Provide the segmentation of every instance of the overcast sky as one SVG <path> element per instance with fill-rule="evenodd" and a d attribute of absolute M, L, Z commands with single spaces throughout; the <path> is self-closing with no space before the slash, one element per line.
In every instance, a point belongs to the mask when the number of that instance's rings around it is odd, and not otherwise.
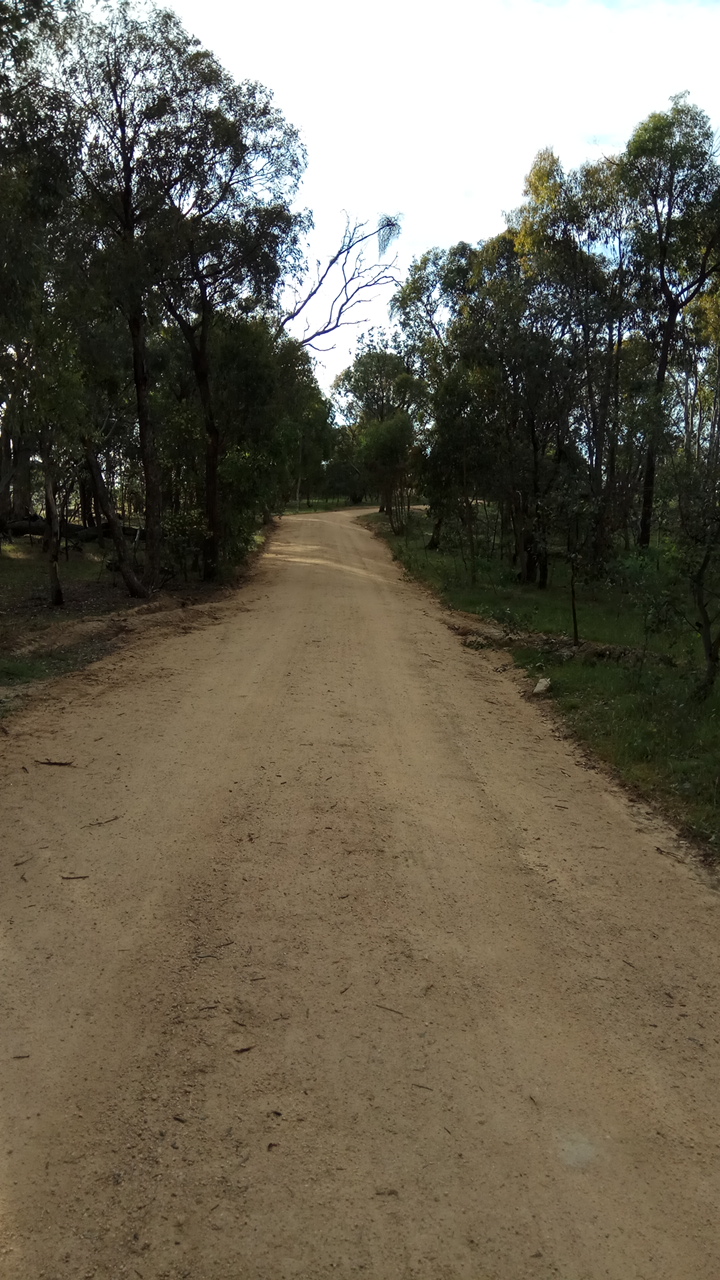
<path fill-rule="evenodd" d="M 686 90 L 720 127 L 720 1 L 638 0 L 437 0 L 426 7 L 403 0 L 367 0 L 360 6 L 337 0 L 256 0 L 252 5 L 223 0 L 176 0 L 173 6 L 189 29 L 212 48 L 237 79 L 258 79 L 273 90 L 278 107 L 301 131 L 310 160 L 299 203 L 314 210 L 316 255 L 328 252 L 340 237 L 345 209 L 353 216 L 375 220 L 380 213 L 401 213 L 404 233 L 396 247 L 401 270 L 427 248 L 483 239 L 503 229 L 503 212 L 520 203 L 524 176 L 539 148 L 552 146 L 567 167 L 621 148 L 635 125 L 653 110 L 665 108 L 671 94 Z M 337 348 L 319 371 L 323 383 L 347 363 L 354 338 L 340 335 Z M 368 319 L 381 324 L 385 307 L 377 306 Z"/>

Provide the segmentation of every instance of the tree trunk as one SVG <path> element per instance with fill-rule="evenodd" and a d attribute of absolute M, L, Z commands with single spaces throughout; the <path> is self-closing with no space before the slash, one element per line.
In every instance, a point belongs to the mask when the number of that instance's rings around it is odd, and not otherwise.
<path fill-rule="evenodd" d="M 145 485 L 145 562 L 144 581 L 150 591 L 158 585 L 160 573 L 162 506 L 161 472 L 157 451 L 157 447 L 149 400 L 149 377 L 147 365 L 147 344 L 145 320 L 142 310 L 138 309 L 131 314 L 128 319 L 133 355 L 133 368 L 141 455 Z"/>
<path fill-rule="evenodd" d="M 477 546 L 475 526 L 475 514 L 474 505 L 468 495 L 464 499 L 464 522 L 466 530 L 468 543 L 468 554 L 470 570 L 470 582 L 474 587 L 477 577 Z"/>
<path fill-rule="evenodd" d="M 217 577 L 219 563 L 220 541 L 219 480 L 220 437 L 214 422 L 210 428 L 206 422 L 207 435 L 206 444 L 206 501 L 205 510 L 207 525 L 207 531 L 203 547 L 203 581 L 214 581 Z"/>
<path fill-rule="evenodd" d="M 202 301 L 202 319 L 199 333 L 173 304 L 170 298 L 165 299 L 168 310 L 175 320 L 189 348 L 202 411 L 206 435 L 205 464 L 205 502 L 206 532 L 203 544 L 203 581 L 214 581 L 218 574 L 221 540 L 221 524 L 219 490 L 219 464 L 221 452 L 221 440 L 214 413 L 209 372 L 208 346 L 212 311 L 207 296 L 206 287 L 196 263 L 194 264 Z M 300 493 L 298 484 L 297 503 L 299 508 Z"/>
<path fill-rule="evenodd" d="M 441 534 L 443 523 L 443 516 L 439 516 L 434 523 L 430 539 L 425 550 L 432 551 L 440 550 Z"/>
<path fill-rule="evenodd" d="M 576 568 L 575 557 L 571 556 L 571 563 L 570 584 L 571 600 L 571 606 L 573 630 L 573 645 L 578 648 L 580 641 L 577 613 L 576 590 Z"/>
<path fill-rule="evenodd" d="M 654 408 L 647 448 L 644 474 L 641 516 L 638 544 L 640 548 L 647 549 L 650 545 L 652 525 L 656 471 L 656 453 L 662 407 L 662 399 L 673 338 L 677 321 L 678 311 L 670 310 L 665 324 L 654 390 Z"/>
<path fill-rule="evenodd" d="M 647 448 L 643 481 L 641 516 L 638 544 L 640 548 L 647 549 L 650 544 L 652 521 L 654 506 L 654 496 L 656 469 L 656 453 L 654 441 L 650 441 Z"/>
<path fill-rule="evenodd" d="M 49 568 L 50 602 L 51 606 L 61 606 L 65 603 L 59 577 L 58 566 L 60 550 L 60 525 L 49 459 L 44 458 L 45 484 L 45 494 L 50 533 L 48 549 L 49 555 Z"/>
<path fill-rule="evenodd" d="M 537 552 L 538 580 L 538 588 L 547 590 L 549 573 L 549 557 L 546 543 L 544 541 L 538 545 Z"/>
<path fill-rule="evenodd" d="M 12 501 L 11 486 L 13 475 L 12 453 L 10 432 L 6 409 L 0 434 L 0 522 L 5 523 L 10 519 L 12 512 Z"/>
<path fill-rule="evenodd" d="M 116 551 L 119 570 L 131 597 L 138 598 L 147 598 L 150 594 L 150 590 L 136 575 L 130 563 L 127 545 L 122 525 L 118 517 L 104 479 L 99 462 L 91 441 L 84 439 L 83 444 L 88 465 L 103 514 L 109 526 Z"/>
<path fill-rule="evenodd" d="M 715 685 L 718 672 L 718 668 L 719 662 L 717 653 L 707 659 L 705 674 L 703 679 L 697 690 L 697 696 L 701 701 L 707 698 L 711 693 Z"/>
<path fill-rule="evenodd" d="M 299 514 L 301 499 L 302 469 L 302 433 L 300 430 L 298 441 L 298 471 L 295 501 L 296 510 Z"/>
<path fill-rule="evenodd" d="M 534 583 L 537 576 L 537 564 L 534 552 L 534 544 L 532 534 L 528 526 L 528 495 L 518 492 L 512 495 L 510 503 L 515 546 L 514 562 L 519 565 L 518 579 L 520 583 Z"/>
<path fill-rule="evenodd" d="M 32 447 L 27 435 L 19 431 L 13 438 L 13 461 L 15 474 L 13 481 L 13 513 L 15 517 L 21 519 L 26 517 L 32 512 L 32 484 L 31 469 Z"/>
<path fill-rule="evenodd" d="M 191 348 L 193 366 L 201 404 L 206 434 L 205 465 L 205 513 L 207 526 L 203 546 L 203 581 L 213 581 L 217 578 L 221 538 L 219 492 L 220 437 L 215 419 L 210 385 L 207 355 L 205 350 L 193 344 Z"/>
<path fill-rule="evenodd" d="M 83 471 L 79 476 L 78 481 L 78 485 L 81 515 L 81 521 L 84 528 L 92 528 L 96 527 L 96 519 L 93 509 L 93 487 L 91 478 L 87 471 Z"/>

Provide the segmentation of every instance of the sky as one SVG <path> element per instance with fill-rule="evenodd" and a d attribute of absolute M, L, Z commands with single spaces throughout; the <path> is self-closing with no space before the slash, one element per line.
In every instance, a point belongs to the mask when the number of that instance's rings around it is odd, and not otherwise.
<path fill-rule="evenodd" d="M 213 50 L 235 78 L 258 80 L 272 89 L 277 106 L 300 131 L 310 159 L 298 203 L 314 212 L 311 258 L 325 258 L 338 244 L 346 214 L 373 223 L 383 213 L 402 215 L 402 236 L 393 248 L 402 275 L 413 259 L 431 247 L 484 239 L 504 229 L 503 213 L 521 203 L 524 177 L 539 149 L 552 146 L 567 168 L 621 149 L 637 123 L 652 111 L 665 109 L 671 95 L 686 90 L 720 128 L 720 0 L 475 0 L 438 0 L 425 6 L 405 0 L 365 0 L 361 6 L 334 0 L 256 0 L 250 5 L 229 0 L 169 0 L 187 28 Z M 321 357 L 318 374 L 324 387 L 351 359 L 357 331 L 339 333 L 335 350 Z M 385 323 L 387 297 L 367 309 L 367 326 Z"/>

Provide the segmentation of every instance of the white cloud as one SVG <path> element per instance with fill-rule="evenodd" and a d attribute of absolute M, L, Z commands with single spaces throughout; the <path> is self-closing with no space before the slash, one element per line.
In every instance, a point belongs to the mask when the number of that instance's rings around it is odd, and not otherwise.
<path fill-rule="evenodd" d="M 301 198 L 316 217 L 315 253 L 329 249 L 342 227 L 342 210 L 370 219 L 382 212 L 402 212 L 401 266 L 431 246 L 483 238 L 503 228 L 503 212 L 520 202 L 524 175 L 540 147 L 552 146 L 567 166 L 621 148 L 634 126 L 651 111 L 665 107 L 671 94 L 686 90 L 720 124 L 720 84 L 716 56 L 720 45 L 720 3 L 603 3 L 599 0 L 487 0 L 473 4 L 452 0 L 424 7 L 401 0 L 368 0 L 361 8 L 323 0 L 276 0 L 266 6 L 239 6 L 228 0 L 179 0 L 173 5 L 189 29 L 211 47 L 237 78 L 259 79 L 273 89 L 279 107 L 301 130 L 311 159 Z M 332 373 L 347 362 L 348 342 L 327 363 Z"/>

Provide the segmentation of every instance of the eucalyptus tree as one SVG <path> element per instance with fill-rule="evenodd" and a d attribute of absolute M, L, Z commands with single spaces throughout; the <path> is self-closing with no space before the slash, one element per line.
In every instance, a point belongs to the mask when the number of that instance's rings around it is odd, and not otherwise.
<path fill-rule="evenodd" d="M 633 203 L 631 234 L 635 266 L 644 287 L 643 308 L 644 327 L 656 350 L 653 417 L 646 444 L 639 542 L 640 547 L 649 546 L 653 514 L 657 457 L 663 430 L 663 396 L 679 319 L 685 309 L 710 288 L 720 272 L 720 174 L 713 130 L 707 115 L 681 95 L 673 97 L 669 111 L 653 113 L 636 128 L 619 163 L 622 181 Z"/>
<path fill-rule="evenodd" d="M 386 511 L 395 532 L 401 532 L 405 521 L 405 501 L 411 453 L 415 438 L 415 422 L 423 400 L 424 388 L 399 350 L 393 350 L 384 335 L 371 335 L 361 346 L 352 365 L 335 380 L 334 389 L 338 417 L 355 439 L 355 466 L 365 468 L 373 478 L 381 497 L 381 509 Z"/>
<path fill-rule="evenodd" d="M 236 85 L 213 56 L 188 35 L 174 15 L 165 11 L 139 12 L 124 3 L 101 23 L 81 14 L 66 26 L 66 42 L 61 68 L 86 121 L 79 196 L 96 240 L 95 272 L 104 274 L 106 288 L 126 320 L 132 352 L 138 423 L 146 492 L 146 577 L 151 586 L 157 581 L 160 563 L 162 487 L 156 423 L 153 418 L 148 339 L 167 313 L 178 325 L 189 349 L 206 427 L 206 518 L 205 577 L 215 576 L 220 536 L 217 479 L 221 445 L 212 403 L 209 346 L 212 317 L 219 308 L 230 307 L 245 314 L 267 300 L 296 251 L 301 220 L 288 207 L 305 162 L 297 133 L 274 107 L 269 92 L 256 84 Z"/>
<path fill-rule="evenodd" d="M 192 101 L 188 99 L 188 74 L 196 48 L 175 16 L 163 10 L 139 13 L 124 3 L 99 20 L 80 10 L 65 24 L 57 77 L 67 87 L 83 123 L 82 153 L 77 188 L 78 208 L 86 220 L 92 247 L 90 269 L 125 320 L 132 357 L 137 419 L 145 485 L 145 577 L 150 588 L 157 584 L 160 572 L 162 493 L 156 424 L 152 414 L 148 337 L 160 314 L 156 295 L 160 224 L 173 196 L 187 180 L 190 146 L 182 144 L 192 119 Z"/>
<path fill-rule="evenodd" d="M 40 23 L 23 27 L 22 57 L 13 58 L 11 79 L 0 96 L 0 402 L 3 411 L 0 426 L 0 514 L 26 515 L 32 502 L 31 461 L 37 446 L 27 405 L 38 326 L 44 324 L 53 291 L 54 266 L 63 252 L 65 208 L 77 168 L 77 124 L 65 92 L 46 84 L 42 74 L 43 45 L 39 41 Z M 35 43 L 29 39 L 30 30 L 36 38 Z"/>
<path fill-rule="evenodd" d="M 52 27 L 57 14 L 64 6 L 51 0 L 0 0 L 0 101 L 7 93 L 12 93 L 14 77 L 19 67 L 32 55 L 38 36 Z"/>
<path fill-rule="evenodd" d="M 212 370 L 212 333 L 214 318 L 222 311 L 245 317 L 270 308 L 279 282 L 300 262 L 299 236 L 307 224 L 305 216 L 292 212 L 291 203 L 304 168 L 305 154 L 297 132 L 274 106 L 270 92 L 256 83 L 236 84 L 209 53 L 198 49 L 189 65 L 193 80 L 186 91 L 193 103 L 192 130 L 177 142 L 187 148 L 188 163 L 183 182 L 172 192 L 163 225 L 166 252 L 161 264 L 160 293 L 166 310 L 178 326 L 188 348 L 200 400 L 206 433 L 204 578 L 216 577 L 221 539 L 221 520 L 218 478 L 223 443 L 213 397 Z"/>
<path fill-rule="evenodd" d="M 455 255 L 447 283 L 448 296 L 453 299 L 453 317 L 447 330 L 456 378 L 461 376 L 469 396 L 468 409 L 480 438 L 474 456 L 486 459 L 482 468 L 484 476 L 476 496 L 502 501 L 509 513 L 515 537 L 515 553 L 521 580 L 547 584 L 549 519 L 553 493 L 564 467 L 578 455 L 573 412 L 577 398 L 578 364 L 577 345 L 563 309 L 558 310 L 545 280 L 530 268 L 511 229 L 474 249 L 467 246 Z"/>
<path fill-rule="evenodd" d="M 274 317 L 262 316 L 249 317 L 223 316 L 215 341 L 215 395 L 224 443 L 220 472 L 223 521 L 232 539 L 252 537 L 257 517 L 266 523 L 274 511 L 284 508 L 306 483 L 318 474 L 314 467 L 329 456 L 331 447 L 328 437 L 329 405 L 318 386 L 309 355 L 298 342 L 278 334 Z"/>
<path fill-rule="evenodd" d="M 610 554 L 621 423 L 621 374 L 624 343 L 634 327 L 636 315 L 629 237 L 630 201 L 620 179 L 619 165 L 608 159 L 565 174 L 557 157 L 549 150 L 539 152 L 525 181 L 525 203 L 509 218 L 528 268 L 542 283 L 552 307 L 571 337 L 578 354 L 578 399 L 575 415 L 582 450 L 587 459 L 592 530 L 592 555 L 599 565 Z"/>
<path fill-rule="evenodd" d="M 165 205 L 168 193 L 181 179 L 177 143 L 182 114 L 174 95 L 177 79 L 178 43 L 182 44 L 184 35 L 172 15 L 158 11 L 141 20 L 124 4 L 101 21 L 80 10 L 66 25 L 58 75 L 68 87 L 83 122 L 83 143 L 77 194 L 81 211 L 87 220 L 92 248 L 91 268 L 125 319 L 132 354 L 136 407 L 145 483 L 146 581 L 151 588 L 159 581 L 162 495 L 155 425 L 151 408 L 151 390 L 147 348 L 153 308 L 153 241 L 157 220 Z"/>

